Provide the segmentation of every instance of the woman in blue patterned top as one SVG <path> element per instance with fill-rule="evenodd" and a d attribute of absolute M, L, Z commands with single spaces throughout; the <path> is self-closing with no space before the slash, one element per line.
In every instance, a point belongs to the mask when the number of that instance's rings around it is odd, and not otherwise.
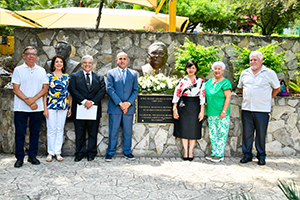
<path fill-rule="evenodd" d="M 69 85 L 70 77 L 68 74 L 65 74 L 65 68 L 66 64 L 64 59 L 61 55 L 57 55 L 52 58 L 50 69 L 51 72 L 47 74 L 49 81 L 49 89 L 47 94 L 43 97 L 44 103 L 44 107 L 45 109 L 43 114 L 46 118 L 47 130 L 47 147 L 48 155 L 46 159 L 47 162 L 51 162 L 54 155 L 58 161 L 62 161 L 61 151 L 63 140 L 64 130 L 64 126 L 67 115 L 68 118 L 71 114 L 71 108 L 72 98 L 69 93 L 68 89 Z"/>

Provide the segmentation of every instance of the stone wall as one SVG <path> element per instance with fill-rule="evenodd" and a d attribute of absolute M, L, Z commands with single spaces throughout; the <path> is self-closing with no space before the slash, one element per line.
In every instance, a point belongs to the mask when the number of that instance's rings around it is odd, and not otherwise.
<path fill-rule="evenodd" d="M 66 39 L 72 46 L 71 59 L 78 61 L 85 53 L 94 56 L 94 71 L 105 76 L 108 70 L 116 67 L 115 58 L 118 52 L 123 51 L 128 53 L 130 60 L 129 67 L 141 73 L 141 66 L 145 64 L 147 59 L 147 49 L 153 42 L 158 41 L 164 42 L 168 47 L 169 57 L 167 63 L 173 67 L 175 62 L 174 47 L 183 44 L 185 37 L 196 43 L 206 46 L 227 44 L 232 43 L 241 47 L 248 47 L 251 51 L 275 41 L 287 41 L 276 50 L 277 52 L 286 51 L 287 59 L 286 65 L 288 69 L 286 74 L 279 74 L 279 79 L 294 79 L 294 73 L 297 69 L 297 60 L 295 54 L 300 51 L 300 38 L 293 38 L 250 36 L 244 36 L 209 34 L 162 33 L 138 31 L 137 32 L 127 31 L 96 30 L 88 29 L 26 29 L 15 29 L 15 51 L 13 55 L 13 61 L 16 66 L 23 63 L 21 52 L 25 46 L 30 45 L 36 46 L 38 50 L 38 58 L 37 63 L 42 66 L 55 54 L 55 47 L 58 41 Z M 298 105 L 300 98 L 294 97 L 276 97 L 273 101 L 271 117 L 267 138 L 267 155 L 295 155 L 300 153 L 300 145 L 299 130 L 300 126 Z M 137 156 L 181 156 L 182 148 L 180 140 L 172 137 L 173 125 L 153 125 L 133 124 L 133 154 Z M 13 100 L 13 94 L 11 90 L 0 88 L 1 113 L 0 118 L 2 124 L 0 138 L 0 151 L 10 153 L 14 151 Z M 225 156 L 241 156 L 242 130 L 240 109 L 242 97 L 233 94 L 232 99 L 230 131 L 225 151 Z M 108 101 L 108 95 L 103 99 L 103 116 L 100 124 L 98 136 L 98 154 L 104 157 L 108 142 L 108 117 L 106 113 Z M 68 120 L 65 127 L 65 135 L 63 149 L 63 155 L 73 155 L 75 151 L 75 134 L 72 120 Z M 202 139 L 197 141 L 195 149 L 195 156 L 203 156 L 211 151 L 206 119 L 203 124 Z M 220 52 L 223 56 L 223 61 L 227 67 L 225 75 L 234 85 L 232 73 L 232 65 L 230 61 L 237 58 L 233 51 L 233 45 L 229 45 Z M 46 154 L 46 134 L 45 121 L 43 121 L 40 137 L 39 154 Z M 122 154 L 121 140 L 120 135 L 117 152 Z M 29 138 L 27 133 L 25 149 L 28 149 Z M 212 73 L 205 78 L 211 78 Z"/>
<path fill-rule="evenodd" d="M 81 57 L 87 54 L 94 56 L 94 71 L 100 73 L 105 76 L 108 71 L 116 66 L 115 57 L 121 51 L 126 52 L 130 58 L 129 67 L 137 71 L 141 74 L 141 66 L 147 63 L 147 49 L 154 41 L 161 41 L 167 45 L 169 57 L 166 64 L 174 68 L 175 60 L 175 55 L 176 51 L 173 47 L 178 47 L 184 43 L 186 37 L 193 42 L 205 46 L 230 44 L 219 53 L 223 56 L 223 61 L 226 65 L 225 77 L 233 82 L 232 64 L 231 60 L 237 59 L 237 55 L 234 52 L 233 44 L 243 48 L 245 47 L 255 51 L 260 46 L 264 46 L 276 41 L 285 43 L 276 49 L 276 53 L 286 51 L 287 60 L 284 65 L 287 67 L 286 73 L 279 74 L 279 79 L 292 80 L 296 79 L 294 73 L 298 70 L 296 53 L 300 52 L 300 37 L 273 37 L 223 34 L 206 34 L 184 33 L 155 32 L 135 31 L 121 31 L 105 30 L 83 29 L 46 29 L 24 28 L 17 28 L 15 31 L 15 44 L 13 58 L 14 65 L 19 65 L 24 62 L 22 58 L 22 51 L 25 46 L 31 45 L 37 47 L 38 54 L 37 64 L 42 66 L 55 55 L 55 48 L 58 41 L 65 40 L 71 44 L 72 50 L 70 57 L 74 60 L 80 61 Z M 209 78 L 213 75 L 211 74 L 206 78 Z M 237 85 L 234 82 L 233 87 Z"/>

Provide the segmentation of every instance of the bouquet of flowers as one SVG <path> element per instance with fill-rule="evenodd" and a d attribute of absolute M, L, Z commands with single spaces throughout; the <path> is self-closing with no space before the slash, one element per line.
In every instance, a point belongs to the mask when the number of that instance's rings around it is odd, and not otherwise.
<path fill-rule="evenodd" d="M 178 81 L 176 77 L 167 77 L 163 74 L 161 73 L 154 76 L 150 75 L 148 75 L 143 77 L 139 77 L 138 81 L 139 87 L 139 92 L 143 91 L 144 92 L 150 92 L 148 93 L 155 92 L 160 92 L 173 93 Z"/>

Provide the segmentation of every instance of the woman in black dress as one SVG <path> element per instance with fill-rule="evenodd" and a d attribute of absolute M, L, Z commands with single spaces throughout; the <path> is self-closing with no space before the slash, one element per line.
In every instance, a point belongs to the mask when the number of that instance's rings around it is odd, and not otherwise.
<path fill-rule="evenodd" d="M 183 160 L 193 161 L 193 150 L 197 139 L 201 139 L 202 120 L 204 116 L 205 94 L 205 86 L 204 81 L 200 78 L 195 75 L 199 69 L 197 65 L 194 61 L 191 60 L 187 62 L 185 69 L 188 75 L 179 80 L 178 84 L 175 89 L 173 99 L 172 101 L 173 105 L 174 129 L 174 136 L 182 139 L 182 143 L 184 150 Z"/>

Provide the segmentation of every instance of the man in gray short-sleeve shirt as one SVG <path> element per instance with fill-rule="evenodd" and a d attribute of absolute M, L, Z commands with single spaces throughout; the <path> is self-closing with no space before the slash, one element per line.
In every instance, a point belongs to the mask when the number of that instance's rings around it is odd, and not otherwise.
<path fill-rule="evenodd" d="M 280 83 L 276 74 L 274 71 L 268 68 L 263 65 L 263 58 L 262 53 L 258 51 L 255 51 L 250 54 L 250 68 L 243 71 L 240 77 L 239 82 L 237 87 L 240 88 L 243 93 L 242 110 L 243 138 L 242 144 L 242 148 L 244 156 L 240 161 L 242 163 L 246 163 L 252 161 L 253 153 L 252 155 L 252 150 L 254 135 L 254 131 L 256 131 L 255 146 L 257 151 L 258 165 L 265 165 L 265 159 L 266 155 L 265 150 L 265 141 L 266 135 L 269 119 L 269 114 L 271 110 L 271 101 L 273 97 L 275 97 L 280 90 Z"/>

